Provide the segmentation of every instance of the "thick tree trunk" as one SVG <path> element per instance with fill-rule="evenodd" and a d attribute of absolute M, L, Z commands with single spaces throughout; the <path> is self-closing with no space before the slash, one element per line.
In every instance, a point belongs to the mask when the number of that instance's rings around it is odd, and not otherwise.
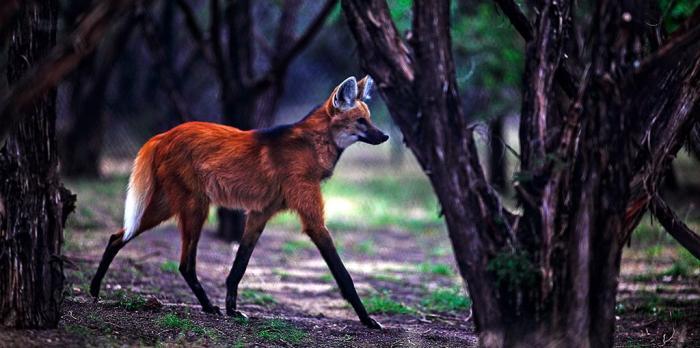
<path fill-rule="evenodd" d="M 2 326 L 21 328 L 56 328 L 60 315 L 60 308 L 63 298 L 63 263 L 61 258 L 62 232 L 65 219 L 72 208 L 74 197 L 62 187 L 59 179 L 55 135 L 55 90 L 35 101 L 0 151 L 0 317 Z M 37 2 L 28 2 L 23 5 L 18 21 L 11 34 L 7 75 L 10 84 L 14 83 L 38 61 L 45 57 L 55 42 L 58 1 L 48 0 Z"/>
<path fill-rule="evenodd" d="M 413 29 L 407 47 L 394 26 L 385 0 L 342 0 L 348 24 L 358 44 L 362 66 L 375 78 L 380 92 L 413 153 L 429 177 L 442 207 L 458 265 L 473 301 L 474 320 L 482 345 L 489 347 L 524 346 L 608 347 L 613 343 L 615 301 L 622 248 L 646 207 L 671 159 L 688 136 L 700 111 L 700 25 L 689 25 L 686 32 L 677 35 L 647 57 L 643 57 L 646 26 L 642 8 L 631 1 L 598 0 L 589 30 L 590 47 L 576 54 L 566 42 L 575 21 L 569 0 L 535 2 L 537 19 L 534 28 L 513 0 L 495 0 L 528 43 L 520 133 L 521 149 L 521 173 L 514 184 L 523 213 L 517 216 L 506 211 L 487 182 L 480 166 L 471 130 L 465 125 L 454 76 L 449 29 L 449 1 L 415 0 Z M 565 56 L 573 56 L 567 61 L 584 62 L 576 79 L 564 64 Z"/>

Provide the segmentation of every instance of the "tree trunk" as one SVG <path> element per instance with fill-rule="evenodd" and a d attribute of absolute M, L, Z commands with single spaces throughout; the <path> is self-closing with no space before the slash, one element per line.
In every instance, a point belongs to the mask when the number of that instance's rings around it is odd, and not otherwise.
<path fill-rule="evenodd" d="M 678 33 L 656 51 L 644 57 L 646 22 L 635 1 L 597 0 L 594 17 L 587 28 L 590 46 L 576 54 L 566 42 L 576 22 L 571 9 L 575 2 L 564 0 L 537 1 L 535 27 L 512 0 L 495 0 L 528 43 L 520 129 L 521 171 L 514 185 L 523 214 L 516 215 L 506 210 L 487 182 L 480 166 L 472 132 L 465 123 L 454 76 L 450 32 L 450 1 L 415 0 L 409 49 L 395 27 L 385 0 L 342 0 L 343 10 L 358 46 L 361 64 L 374 78 L 392 116 L 432 184 L 442 206 L 457 264 L 473 301 L 474 321 L 483 347 L 532 346 L 608 347 L 613 344 L 615 302 L 622 249 L 649 203 L 665 171 L 700 115 L 700 24 L 688 25 L 686 32 Z M 564 61 L 583 62 L 575 79 Z M 692 16 L 700 19 L 700 9 Z"/>
<path fill-rule="evenodd" d="M 56 94 L 54 90 L 35 101 L 0 151 L 0 236 L 0 315 L 2 326 L 18 328 L 55 328 L 60 318 L 60 308 L 63 298 L 63 263 L 61 258 L 62 234 L 63 225 L 68 214 L 72 209 L 75 198 L 61 185 L 58 174 L 58 162 L 55 137 L 55 104 Z M 48 54 L 51 47 L 55 44 L 58 1 L 48 0 L 24 3 L 19 18 L 13 29 L 8 56 L 7 78 L 11 85 L 19 80 L 24 73 Z"/>

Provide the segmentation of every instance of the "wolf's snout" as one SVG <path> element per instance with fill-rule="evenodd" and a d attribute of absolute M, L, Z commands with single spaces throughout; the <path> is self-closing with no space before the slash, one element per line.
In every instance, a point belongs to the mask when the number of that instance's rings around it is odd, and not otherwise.
<path fill-rule="evenodd" d="M 371 128 L 370 130 L 366 132 L 365 136 L 361 136 L 359 140 L 365 142 L 369 144 L 376 145 L 380 144 L 388 140 L 389 136 L 380 130 L 376 128 Z"/>

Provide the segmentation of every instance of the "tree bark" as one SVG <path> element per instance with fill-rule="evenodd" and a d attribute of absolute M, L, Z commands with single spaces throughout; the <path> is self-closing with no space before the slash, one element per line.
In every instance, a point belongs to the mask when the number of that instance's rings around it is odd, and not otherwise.
<path fill-rule="evenodd" d="M 342 0 L 344 12 L 357 43 L 362 67 L 373 76 L 392 116 L 428 177 L 441 203 L 458 266 L 473 301 L 474 320 L 483 346 L 540 346 L 605 347 L 613 345 L 614 308 L 622 247 L 647 207 L 668 164 L 688 136 L 700 112 L 700 25 L 692 24 L 648 55 L 643 49 L 648 39 L 644 8 L 634 1 L 598 0 L 593 19 L 587 26 L 589 48 L 574 51 L 567 42 L 577 19 L 572 13 L 575 2 L 564 0 L 536 1 L 534 26 L 512 0 L 496 0 L 515 27 L 528 42 L 520 131 L 521 169 L 514 186 L 523 214 L 514 215 L 507 211 L 486 181 L 478 158 L 471 130 L 465 124 L 455 82 L 449 31 L 450 1 L 415 0 L 413 29 L 407 43 L 398 34 L 385 1 Z M 575 71 L 565 67 L 565 62 L 582 63 Z"/>
<path fill-rule="evenodd" d="M 60 183 L 55 139 L 56 93 L 52 90 L 41 98 L 37 98 L 22 116 L 22 120 L 10 134 L 4 148 L 0 152 L 0 317 L 2 326 L 17 328 L 55 328 L 60 318 L 60 308 L 63 298 L 63 265 L 61 254 L 63 224 L 69 212 L 73 209 L 74 197 Z M 10 84 L 16 83 L 36 63 L 47 56 L 56 39 L 56 25 L 59 1 L 48 0 L 37 2 L 25 2 L 20 11 L 19 18 L 11 33 L 7 77 Z"/>

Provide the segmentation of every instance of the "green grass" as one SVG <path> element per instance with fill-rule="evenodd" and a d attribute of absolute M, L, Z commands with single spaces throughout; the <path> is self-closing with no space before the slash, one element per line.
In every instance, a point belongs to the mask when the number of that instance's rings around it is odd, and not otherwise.
<path fill-rule="evenodd" d="M 289 255 L 294 254 L 302 250 L 307 249 L 312 249 L 313 245 L 310 241 L 304 240 L 292 240 L 290 241 L 286 241 L 282 246 L 282 250 L 285 254 Z"/>
<path fill-rule="evenodd" d="M 456 287 L 454 288 L 442 288 L 431 291 L 426 296 L 421 302 L 421 304 L 426 310 L 431 311 L 446 312 L 464 310 L 468 309 L 471 305 L 471 300 L 462 294 L 460 288 Z"/>
<path fill-rule="evenodd" d="M 661 255 L 664 249 L 665 248 L 661 245 L 652 245 L 643 250 L 645 251 L 644 252 L 648 258 L 655 258 Z"/>
<path fill-rule="evenodd" d="M 299 344 L 308 337 L 307 333 L 293 326 L 292 324 L 282 320 L 276 319 L 272 319 L 264 322 L 258 328 L 257 336 L 261 339 L 273 342 L 282 342 L 293 345 Z"/>
<path fill-rule="evenodd" d="M 124 290 L 118 290 L 113 293 L 112 298 L 117 301 L 118 306 L 125 309 L 129 311 L 135 311 L 144 309 L 147 301 L 142 295 L 135 293 L 129 293 Z"/>
<path fill-rule="evenodd" d="M 365 299 L 363 302 L 369 314 L 381 313 L 384 314 L 416 314 L 416 310 L 399 302 L 392 300 L 388 292 L 382 292 L 373 294 Z"/>
<path fill-rule="evenodd" d="M 334 278 L 333 278 L 332 274 L 328 273 L 325 273 L 319 277 L 319 280 L 326 283 L 330 283 L 334 282 Z"/>
<path fill-rule="evenodd" d="M 250 289 L 245 289 L 240 293 L 241 297 L 251 303 L 263 306 L 274 304 L 277 302 L 273 296 L 265 293 L 258 290 Z"/>
<path fill-rule="evenodd" d="M 165 261 L 161 264 L 160 269 L 165 272 L 172 273 L 179 273 L 179 265 L 177 262 L 170 260 L 166 260 L 168 261 Z"/>
<path fill-rule="evenodd" d="M 433 263 L 425 262 L 427 263 L 422 263 L 418 265 L 418 270 L 422 273 L 437 275 L 448 277 L 455 275 L 452 269 L 449 265 L 441 263 Z"/>
<path fill-rule="evenodd" d="M 380 273 L 372 276 L 375 280 L 389 282 L 399 283 L 403 281 L 401 277 L 393 274 L 385 273 Z"/>
<path fill-rule="evenodd" d="M 158 319 L 158 324 L 166 328 L 178 330 L 180 332 L 190 332 L 201 335 L 206 334 L 206 329 L 194 323 L 190 320 L 185 318 L 182 318 L 177 315 L 173 313 L 168 313 Z"/>

